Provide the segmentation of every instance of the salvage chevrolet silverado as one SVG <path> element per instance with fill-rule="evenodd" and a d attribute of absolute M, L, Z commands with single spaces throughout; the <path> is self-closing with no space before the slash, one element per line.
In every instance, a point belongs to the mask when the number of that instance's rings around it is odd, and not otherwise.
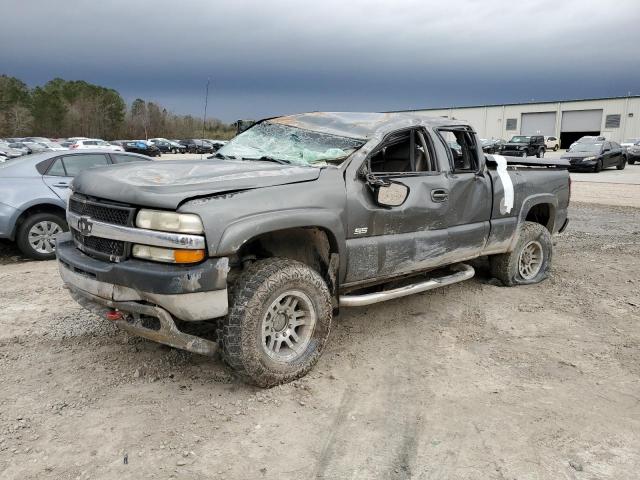
<path fill-rule="evenodd" d="M 75 300 L 133 334 L 208 356 L 219 350 L 224 360 L 247 381 L 264 387 L 294 380 L 312 369 L 327 342 L 333 317 L 340 307 L 366 305 L 469 279 L 474 275 L 473 267 L 461 262 L 488 255 L 493 275 L 507 286 L 536 283 L 547 277 L 552 257 L 551 235 L 566 228 L 570 181 L 566 169 L 543 163 L 483 154 L 477 135 L 467 123 L 409 113 L 311 113 L 262 120 L 236 137 L 209 160 L 125 165 L 83 172 L 74 181 L 66 215 L 71 232 L 59 238 L 57 252 L 61 275 Z M 217 326 L 216 341 L 189 333 L 192 322 L 214 322 Z"/>

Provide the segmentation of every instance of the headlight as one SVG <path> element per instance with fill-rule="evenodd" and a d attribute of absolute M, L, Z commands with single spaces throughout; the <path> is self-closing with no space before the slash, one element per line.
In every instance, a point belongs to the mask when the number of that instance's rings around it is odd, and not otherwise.
<path fill-rule="evenodd" d="M 523 150 L 526 148 L 524 146 L 520 146 L 519 145 L 518 150 Z"/>
<path fill-rule="evenodd" d="M 588 161 L 595 160 L 598 158 L 594 156 L 589 156 L 591 157 L 586 157 L 581 160 L 584 161 Z"/>
<path fill-rule="evenodd" d="M 170 232 L 193 234 L 199 234 L 204 232 L 202 221 L 199 216 L 194 214 L 183 214 L 179 213 L 162 211 L 142 209 L 137 215 L 136 222 L 136 226 L 140 228 Z"/>
<path fill-rule="evenodd" d="M 180 264 L 191 263 L 195 263 L 201 261 L 205 258 L 205 250 L 195 250 L 173 249 L 134 244 L 132 250 L 132 255 L 137 258 L 161 262 L 168 263 L 176 263 Z"/>

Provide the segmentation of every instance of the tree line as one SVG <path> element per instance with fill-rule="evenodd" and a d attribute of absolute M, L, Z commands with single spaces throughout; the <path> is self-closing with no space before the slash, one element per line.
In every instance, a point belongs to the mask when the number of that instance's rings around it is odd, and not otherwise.
<path fill-rule="evenodd" d="M 30 88 L 18 78 L 0 74 L 0 138 L 7 137 L 38 136 L 61 138 L 80 136 L 110 140 L 119 139 L 141 139 L 158 137 L 171 138 L 203 138 L 203 119 L 189 115 L 176 115 L 159 104 L 137 98 L 129 107 L 116 90 L 82 81 L 72 81 L 56 78 L 41 86 Z M 235 133 L 235 126 L 216 119 L 207 119 L 204 131 L 204 138 L 231 138 Z"/>

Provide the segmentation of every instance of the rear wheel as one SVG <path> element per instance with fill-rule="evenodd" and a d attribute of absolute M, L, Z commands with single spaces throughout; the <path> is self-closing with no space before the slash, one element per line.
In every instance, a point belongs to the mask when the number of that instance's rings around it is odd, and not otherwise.
<path fill-rule="evenodd" d="M 63 215 L 51 213 L 40 213 L 29 216 L 20 226 L 17 233 L 16 241 L 19 248 L 25 256 L 37 260 L 49 260 L 55 258 L 55 248 L 56 240 L 55 236 L 69 229 Z"/>
<path fill-rule="evenodd" d="M 506 286 L 530 284 L 538 283 L 547 278 L 551 263 L 553 246 L 550 233 L 543 225 L 526 221 L 519 227 L 517 243 L 512 252 L 498 255 L 494 255 L 489 258 L 492 275 L 499 280 Z"/>
<path fill-rule="evenodd" d="M 560 147 L 556 144 L 553 148 L 553 150 L 554 152 L 558 150 L 559 148 Z"/>
<path fill-rule="evenodd" d="M 538 158 L 543 158 L 545 154 L 545 149 L 543 148 L 541 148 L 537 151 L 536 156 Z"/>
<path fill-rule="evenodd" d="M 229 314 L 222 321 L 221 341 L 223 358 L 233 369 L 249 382 L 262 387 L 268 387 L 292 381 L 306 374 L 317 362 L 325 345 L 330 331 L 333 310 L 329 289 L 319 273 L 301 262 L 279 258 L 273 258 L 256 262 L 244 271 L 234 283 Z"/>

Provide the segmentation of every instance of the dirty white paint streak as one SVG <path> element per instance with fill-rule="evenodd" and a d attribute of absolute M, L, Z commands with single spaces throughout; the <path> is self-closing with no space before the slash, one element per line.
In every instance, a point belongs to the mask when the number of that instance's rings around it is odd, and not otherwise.
<path fill-rule="evenodd" d="M 497 166 L 497 172 L 503 185 L 504 193 L 504 197 L 500 205 L 500 210 L 501 214 L 510 213 L 513 207 L 514 201 L 514 189 L 512 181 L 507 170 L 507 162 L 503 155 L 493 155 L 493 158 Z"/>

